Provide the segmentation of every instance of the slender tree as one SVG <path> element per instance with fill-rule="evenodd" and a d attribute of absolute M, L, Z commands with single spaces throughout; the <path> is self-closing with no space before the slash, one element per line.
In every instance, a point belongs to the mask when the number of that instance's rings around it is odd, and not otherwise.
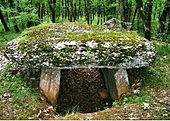
<path fill-rule="evenodd" d="M 6 32 L 9 31 L 10 31 L 9 27 L 8 27 L 4 17 L 0 8 L 0 19 L 4 28 Z"/>
<path fill-rule="evenodd" d="M 131 0 L 130 1 L 128 0 L 119 0 L 120 8 L 121 21 L 124 21 L 122 23 L 122 27 L 124 28 L 128 28 L 127 27 L 125 23 L 126 22 L 130 22 L 131 14 Z"/>
<path fill-rule="evenodd" d="M 164 7 L 163 11 L 159 18 L 159 31 L 157 32 L 162 33 L 165 31 L 165 24 L 168 17 L 168 14 L 170 16 L 169 13 L 170 15 L 170 0 L 167 0 Z M 170 23 L 169 22 L 169 27 L 168 28 L 170 27 Z M 170 17 L 169 18 L 170 21 Z M 170 29 L 169 29 L 169 30 L 170 30 Z"/>
<path fill-rule="evenodd" d="M 53 23 L 55 23 L 56 15 L 56 0 L 48 0 L 50 10 L 51 14 L 51 19 Z"/>
<path fill-rule="evenodd" d="M 154 0 L 147 0 L 145 6 L 145 8 L 144 8 L 142 0 L 136 0 L 138 11 L 142 20 L 144 27 L 144 31 L 145 39 L 146 37 L 149 41 L 151 37 L 151 21 L 152 7 L 152 1 Z"/>

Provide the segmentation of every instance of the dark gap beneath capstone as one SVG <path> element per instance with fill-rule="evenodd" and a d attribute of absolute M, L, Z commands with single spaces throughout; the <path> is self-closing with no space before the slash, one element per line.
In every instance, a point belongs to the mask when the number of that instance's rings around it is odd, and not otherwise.
<path fill-rule="evenodd" d="M 61 75 L 60 88 L 59 95 L 57 103 L 57 113 L 65 114 L 68 113 L 76 112 L 85 113 L 89 113 L 94 112 L 99 110 L 103 110 L 107 107 L 109 107 L 112 105 L 112 101 L 106 89 L 105 84 L 99 69 L 71 69 L 69 70 L 63 70 L 61 71 Z"/>
<path fill-rule="evenodd" d="M 133 85 L 137 85 L 138 83 L 142 82 L 142 73 L 146 72 L 143 70 L 147 68 L 143 67 L 141 68 L 139 68 L 127 69 L 128 77 L 130 85 L 131 88 Z"/>

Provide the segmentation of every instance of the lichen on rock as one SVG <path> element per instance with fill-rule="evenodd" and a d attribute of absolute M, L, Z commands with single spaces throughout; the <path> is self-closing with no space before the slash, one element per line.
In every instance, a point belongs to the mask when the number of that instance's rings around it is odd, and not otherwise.
<path fill-rule="evenodd" d="M 55 24 L 49 23 L 51 24 L 41 24 L 37 26 L 26 29 L 20 36 L 20 37 L 14 40 L 9 43 L 6 48 L 6 53 L 8 57 L 20 66 L 23 66 L 35 68 L 40 68 L 43 66 L 63 68 L 89 67 L 108 68 L 135 68 L 147 66 L 151 63 L 154 58 L 155 54 L 154 49 L 150 42 L 144 38 L 140 36 L 135 32 L 122 29 L 117 31 L 112 27 L 94 25 L 72 24 L 74 23 L 64 24 Z"/>

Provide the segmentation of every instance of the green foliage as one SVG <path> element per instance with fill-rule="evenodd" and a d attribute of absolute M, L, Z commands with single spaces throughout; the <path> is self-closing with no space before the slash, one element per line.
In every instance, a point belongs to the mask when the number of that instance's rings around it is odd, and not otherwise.
<path fill-rule="evenodd" d="M 12 70 L 13 71 L 11 67 L 10 66 L 9 64 L 2 73 L 1 71 L 0 78 L 0 83 L 2 87 L 0 91 L 0 93 L 1 95 L 5 93 L 10 93 L 15 102 L 22 105 L 22 103 L 26 102 L 29 100 L 27 99 L 34 101 L 36 100 L 37 96 L 37 95 L 34 91 L 36 90 L 34 89 L 30 89 L 31 85 L 28 85 L 28 83 L 18 76 L 12 74 Z"/>
<path fill-rule="evenodd" d="M 170 44 L 162 42 L 163 43 L 155 42 L 156 50 L 159 57 L 164 56 L 168 56 L 169 58 L 170 52 Z"/>
<path fill-rule="evenodd" d="M 12 31 L 15 31 L 15 25 L 19 27 L 20 30 L 22 30 L 30 26 L 37 25 L 39 23 L 39 19 L 37 13 L 37 9 L 35 5 L 30 4 L 28 0 L 18 0 L 12 1 L 14 0 L 9 1 L 7 0 L 3 2 L 1 3 L 3 3 L 0 7 L 0 8 L 4 14 L 5 16 L 8 20 L 7 22 L 9 27 L 10 27 Z"/>
<path fill-rule="evenodd" d="M 144 91 L 139 94 L 141 95 L 135 95 L 123 98 L 124 99 L 114 101 L 112 104 L 112 106 L 119 106 L 124 105 L 130 103 L 128 104 L 133 103 L 141 104 L 144 103 L 152 103 L 153 102 L 152 95 L 149 94 L 148 96 L 145 91 Z"/>
<path fill-rule="evenodd" d="M 169 43 L 170 45 L 170 34 L 166 32 L 159 34 L 156 35 L 154 39 L 161 42 Z"/>
<path fill-rule="evenodd" d="M 120 104 L 120 102 L 118 101 L 114 101 L 113 103 L 112 101 L 112 106 L 116 106 Z"/>
<path fill-rule="evenodd" d="M 159 42 L 155 42 L 156 52 L 157 50 L 157 55 L 155 60 L 153 64 L 149 67 L 141 69 L 140 70 L 139 72 L 143 81 L 142 84 L 142 88 L 148 89 L 146 88 L 150 87 L 156 87 L 163 88 L 169 85 L 170 83 L 170 73 L 169 75 L 170 69 L 170 45 L 166 43 Z"/>
<path fill-rule="evenodd" d="M 0 30 L 0 49 L 2 49 L 7 43 L 8 42 L 15 38 L 18 38 L 16 37 L 20 34 L 19 33 L 7 32 L 1 32 Z"/>
<path fill-rule="evenodd" d="M 123 99 L 123 103 L 144 103 L 142 102 L 148 103 L 152 102 L 152 100 L 150 96 L 142 95 L 140 96 L 134 96 L 126 97 Z"/>
<path fill-rule="evenodd" d="M 69 24 L 71 23 L 65 24 L 54 24 L 48 23 L 50 24 L 42 24 L 38 26 L 29 28 L 25 30 L 20 37 L 21 41 L 21 42 L 27 40 L 27 39 L 32 40 L 43 41 L 48 39 L 49 38 L 62 38 L 57 41 L 57 42 L 64 41 L 73 41 L 71 40 L 83 42 L 92 41 L 90 40 L 98 41 L 102 43 L 106 42 L 105 41 L 109 42 L 110 41 L 116 44 L 116 43 L 119 39 L 123 39 L 120 41 L 126 41 L 121 43 L 132 44 L 136 44 L 135 39 L 143 37 L 138 36 L 136 32 L 123 30 L 118 31 L 104 32 L 107 28 L 103 26 L 101 26 L 93 25 L 89 26 L 85 24 Z M 77 32 L 68 32 L 71 31 L 77 31 L 75 30 L 80 31 L 77 35 Z M 59 32 L 60 32 L 64 34 L 53 34 Z M 87 31 L 92 31 L 90 32 L 85 32 Z M 74 27 L 74 29 L 71 28 Z M 114 31 L 114 26 L 113 29 Z M 83 31 L 84 28 L 84 33 Z M 140 43 L 142 43 L 141 41 Z M 42 36 L 43 35 L 45 36 Z"/>

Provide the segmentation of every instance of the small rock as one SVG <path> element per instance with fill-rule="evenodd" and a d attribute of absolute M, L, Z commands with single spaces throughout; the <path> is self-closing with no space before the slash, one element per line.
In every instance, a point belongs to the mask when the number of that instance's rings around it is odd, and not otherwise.
<path fill-rule="evenodd" d="M 99 113 L 96 112 L 93 114 L 97 115 Z"/>
<path fill-rule="evenodd" d="M 0 54 L 0 71 L 2 71 L 7 63 L 8 63 L 8 61 L 5 56 L 1 53 Z"/>
<path fill-rule="evenodd" d="M 6 100 L 2 100 L 2 103 L 6 103 Z"/>
<path fill-rule="evenodd" d="M 143 103 L 143 109 L 146 110 L 150 109 L 150 107 L 149 103 Z"/>
<path fill-rule="evenodd" d="M 167 107 L 166 110 L 168 112 L 170 112 L 170 107 Z"/>
<path fill-rule="evenodd" d="M 146 115 L 147 118 L 150 118 L 151 116 L 148 112 Z"/>
<path fill-rule="evenodd" d="M 4 98 L 8 98 L 12 96 L 8 93 L 6 93 L 2 96 L 4 96 Z"/>
<path fill-rule="evenodd" d="M 129 117 L 129 120 L 138 120 L 140 118 L 134 117 Z"/>
<path fill-rule="evenodd" d="M 137 89 L 132 92 L 135 94 L 139 94 L 141 92 L 139 91 L 141 90 Z"/>
<path fill-rule="evenodd" d="M 25 107 L 29 107 L 29 104 L 26 104 Z"/>
<path fill-rule="evenodd" d="M 86 117 L 86 120 L 90 120 L 94 118 L 92 117 Z"/>
<path fill-rule="evenodd" d="M 37 115 L 37 118 L 39 118 L 43 117 L 43 111 L 42 113 L 41 109 Z"/>
<path fill-rule="evenodd" d="M 163 114 L 164 117 L 167 117 L 169 115 L 167 114 Z"/>
<path fill-rule="evenodd" d="M 9 102 L 13 102 L 13 99 L 11 98 L 8 99 Z"/>
<path fill-rule="evenodd" d="M 28 120 L 32 120 L 33 118 L 32 117 L 28 117 Z"/>
<path fill-rule="evenodd" d="M 168 56 L 163 56 L 164 59 L 168 58 L 166 57 Z"/>
<path fill-rule="evenodd" d="M 49 106 L 47 109 L 47 110 L 51 111 L 55 111 L 54 110 L 53 106 Z"/>
<path fill-rule="evenodd" d="M 162 103 L 164 102 L 164 100 L 160 100 L 157 102 Z"/>

